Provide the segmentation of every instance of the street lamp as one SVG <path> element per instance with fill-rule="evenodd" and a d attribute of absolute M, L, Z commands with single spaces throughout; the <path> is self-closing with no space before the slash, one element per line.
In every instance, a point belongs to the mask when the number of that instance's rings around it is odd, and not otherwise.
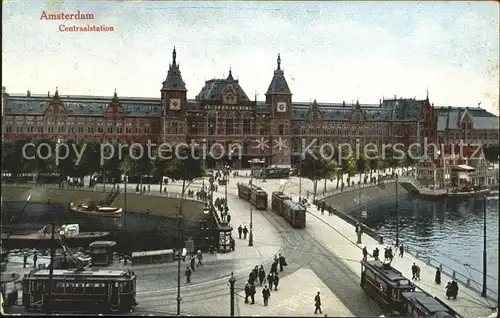
<path fill-rule="evenodd" d="M 121 177 L 124 184 L 124 210 L 123 208 L 124 216 L 124 221 L 125 241 L 125 246 L 127 247 L 128 240 L 127 227 L 127 194 L 128 180 L 128 176 L 124 174 Z M 128 255 L 125 251 L 124 258 L 124 264 L 127 265 L 128 259 Z"/>
<path fill-rule="evenodd" d="M 207 192 L 205 190 L 205 178 L 206 162 L 205 145 L 207 140 L 204 138 L 202 141 L 202 154 L 203 172 L 202 186 L 203 192 L 203 202 L 206 203 L 207 196 Z"/>
<path fill-rule="evenodd" d="M 249 242 L 248 246 L 253 246 L 253 206 L 250 201 L 250 225 L 249 238 Z M 251 167 L 251 176 L 250 183 L 251 189 L 253 186 L 253 164 L 256 163 L 262 164 L 265 161 L 258 159 L 254 159 L 247 161 L 250 163 Z"/>
<path fill-rule="evenodd" d="M 486 237 L 487 233 L 486 229 L 486 196 L 484 196 L 483 199 L 483 284 L 482 288 L 481 297 L 485 297 L 486 299 L 487 293 L 487 253 L 486 248 L 487 250 Z"/>
<path fill-rule="evenodd" d="M 399 210 L 398 193 L 398 180 L 399 178 L 397 172 L 396 175 L 396 212 L 397 214 L 396 219 L 397 217 L 396 224 L 396 246 L 399 246 L 399 232 L 400 214 Z"/>

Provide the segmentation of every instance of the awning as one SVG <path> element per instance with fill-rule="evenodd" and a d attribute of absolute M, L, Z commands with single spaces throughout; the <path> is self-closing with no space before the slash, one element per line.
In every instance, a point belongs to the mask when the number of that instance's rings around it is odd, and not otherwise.
<path fill-rule="evenodd" d="M 457 165 L 452 168 L 456 170 L 470 171 L 474 171 L 476 169 L 472 167 L 467 165 L 461 164 L 463 165 Z"/>

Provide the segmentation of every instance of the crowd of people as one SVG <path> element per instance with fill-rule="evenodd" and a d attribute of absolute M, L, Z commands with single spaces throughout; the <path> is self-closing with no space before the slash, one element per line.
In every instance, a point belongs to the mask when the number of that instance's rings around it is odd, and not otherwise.
<path fill-rule="evenodd" d="M 263 265 L 257 265 L 253 268 L 249 274 L 249 277 L 244 287 L 245 295 L 245 303 L 248 304 L 250 299 L 251 300 L 250 304 L 255 304 L 256 285 L 258 282 L 260 287 L 265 286 L 262 290 L 263 304 L 264 306 L 268 306 L 269 300 L 271 296 L 271 290 L 278 291 L 279 279 L 280 281 L 279 273 L 282 272 L 287 265 L 286 258 L 279 253 L 279 256 L 275 256 L 270 268 L 268 275 L 266 277 L 266 272 Z M 280 271 L 278 273 L 278 266 Z M 267 284 L 264 283 L 267 281 Z"/>

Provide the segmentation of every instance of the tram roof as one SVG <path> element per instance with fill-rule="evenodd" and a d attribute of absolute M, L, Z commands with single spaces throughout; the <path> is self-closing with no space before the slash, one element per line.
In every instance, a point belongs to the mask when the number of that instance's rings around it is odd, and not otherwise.
<path fill-rule="evenodd" d="M 79 271 L 69 270 L 53 269 L 53 277 L 66 277 L 71 278 L 69 277 L 80 278 L 84 277 L 101 278 L 116 278 L 124 276 L 129 273 L 128 271 L 122 270 L 89 270 Z M 35 272 L 30 275 L 32 277 L 42 278 L 45 277 L 49 278 L 49 269 L 43 269 Z"/>
<path fill-rule="evenodd" d="M 283 203 L 294 210 L 304 210 L 303 206 L 299 205 L 298 203 L 294 202 L 291 200 L 284 200 Z"/>
<path fill-rule="evenodd" d="M 434 297 L 431 296 L 424 292 L 403 292 L 402 295 L 411 302 L 419 305 L 423 307 L 433 315 L 430 317 L 441 318 L 452 317 L 456 317 L 454 310 L 450 308 L 444 304 Z"/>
<path fill-rule="evenodd" d="M 361 261 L 366 265 L 367 265 L 374 270 L 379 274 L 386 280 L 395 285 L 399 285 L 403 287 L 405 285 L 412 285 L 412 283 L 397 270 L 390 265 L 386 264 L 379 260 L 371 260 L 369 261 Z"/>

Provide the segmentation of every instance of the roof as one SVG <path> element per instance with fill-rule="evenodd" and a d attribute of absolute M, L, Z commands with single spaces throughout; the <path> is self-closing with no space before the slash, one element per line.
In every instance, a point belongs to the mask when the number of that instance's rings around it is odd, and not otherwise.
<path fill-rule="evenodd" d="M 286 206 L 294 210 L 306 210 L 302 206 L 296 203 L 291 200 L 284 200 L 283 203 Z"/>
<path fill-rule="evenodd" d="M 173 59 L 172 60 L 172 64 L 170 64 L 166 79 L 165 80 L 162 84 L 163 84 L 162 90 L 181 90 L 185 91 L 186 87 L 185 83 L 182 78 L 179 66 L 176 61 L 176 52 L 175 47 L 174 47 L 172 55 Z"/>
<path fill-rule="evenodd" d="M 125 270 L 86 270 L 78 272 L 71 270 L 66 270 L 54 269 L 53 272 L 54 277 L 60 276 L 65 277 L 85 278 L 86 277 L 100 278 L 119 277 L 124 277 L 130 273 Z M 35 272 L 30 275 L 33 277 L 42 277 L 49 276 L 49 269 L 43 269 Z"/>
<path fill-rule="evenodd" d="M 273 77 L 266 93 L 266 95 L 277 94 L 284 94 L 289 95 L 293 94 L 291 92 L 284 76 L 284 72 L 281 68 L 281 61 L 280 54 L 278 54 L 277 63 L 277 68 L 274 72 L 274 76 Z"/>
<path fill-rule="evenodd" d="M 415 304 L 419 305 L 431 314 L 442 313 L 445 315 L 440 315 L 437 317 L 454 317 L 454 310 L 453 310 L 436 299 L 436 298 L 429 295 L 424 292 L 403 292 L 402 295 L 411 302 Z M 448 312 L 448 315 L 444 314 Z"/>
<path fill-rule="evenodd" d="M 437 129 L 443 131 L 449 129 L 459 129 L 460 125 L 460 122 L 466 121 L 470 119 L 473 129 L 481 129 L 486 130 L 493 129 L 498 130 L 500 126 L 499 123 L 499 117 L 479 107 L 451 107 L 437 106 L 438 116 L 438 120 Z"/>
<path fill-rule="evenodd" d="M 412 283 L 397 270 L 389 265 L 387 268 L 382 261 L 378 260 L 371 260 L 369 261 L 362 261 L 363 264 L 371 269 L 379 274 L 381 278 L 393 285 L 404 286 L 412 285 Z"/>
<path fill-rule="evenodd" d="M 196 97 L 196 100 L 203 101 L 223 101 L 223 95 L 227 93 L 231 93 L 236 96 L 238 103 L 245 102 L 250 102 L 250 100 L 244 91 L 239 84 L 239 81 L 234 79 L 232 76 L 231 70 L 227 79 L 214 79 L 206 81 L 204 86 Z"/>

